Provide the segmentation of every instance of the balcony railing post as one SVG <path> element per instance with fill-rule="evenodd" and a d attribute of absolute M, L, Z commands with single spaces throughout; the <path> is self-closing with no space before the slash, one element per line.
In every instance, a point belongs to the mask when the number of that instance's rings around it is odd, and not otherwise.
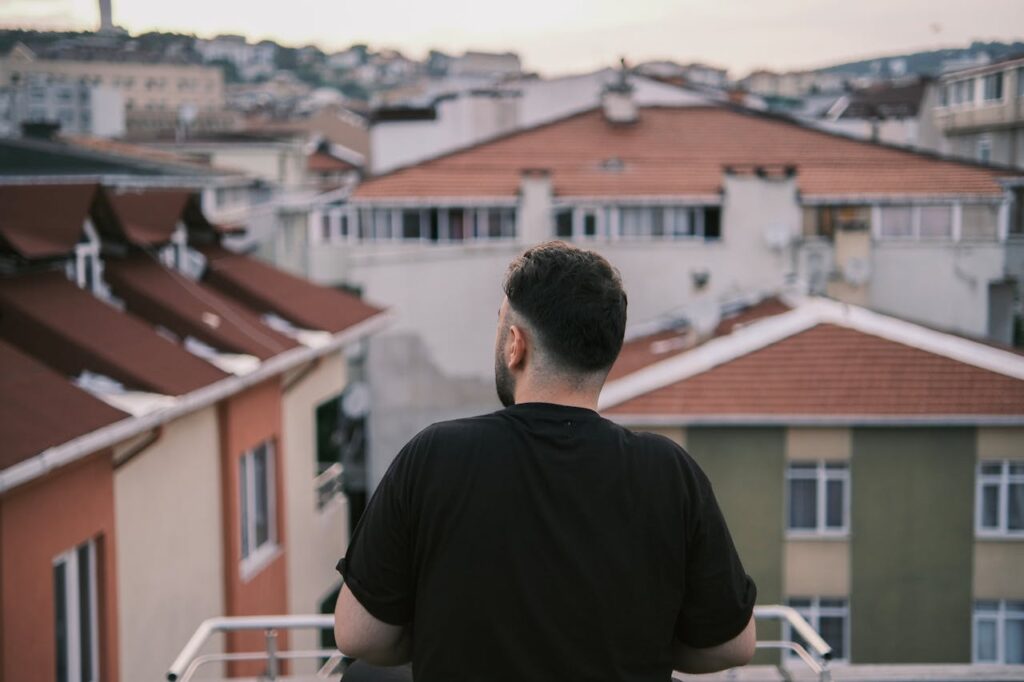
<path fill-rule="evenodd" d="M 278 675 L 277 642 L 277 633 L 275 629 L 267 629 L 265 632 L 267 656 L 267 677 L 270 682 L 276 682 Z"/>

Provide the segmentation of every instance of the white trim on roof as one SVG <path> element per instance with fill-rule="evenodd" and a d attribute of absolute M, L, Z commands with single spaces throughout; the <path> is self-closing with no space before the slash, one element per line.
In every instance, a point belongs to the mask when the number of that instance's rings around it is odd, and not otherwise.
<path fill-rule="evenodd" d="M 352 197 L 348 203 L 355 208 L 412 208 L 435 207 L 439 208 L 472 206 L 485 207 L 516 207 L 519 201 L 518 196 L 510 195 L 482 196 L 436 196 L 426 195 L 424 196 L 375 197 L 370 198 Z"/>
<path fill-rule="evenodd" d="M 949 415 L 918 415 L 826 414 L 820 415 L 792 414 L 645 414 L 611 413 L 604 415 L 611 421 L 632 427 L 650 427 L 747 426 L 828 427 L 874 426 L 878 427 L 935 426 L 1015 426 L 1024 427 L 1024 415 L 955 414 Z"/>
<path fill-rule="evenodd" d="M 848 205 L 902 205 L 970 203 L 1000 204 L 1006 201 L 1005 193 L 991 193 L 987 194 L 971 193 L 950 193 L 886 194 L 810 194 L 801 193 L 800 204 L 806 206 L 831 205 L 839 204 Z"/>
<path fill-rule="evenodd" d="M 300 365 L 341 349 L 345 346 L 380 330 L 392 322 L 392 314 L 385 311 L 332 335 L 331 343 L 315 348 L 301 346 L 287 350 L 264 361 L 256 370 L 241 376 L 233 375 L 176 398 L 173 404 L 139 416 L 132 416 L 78 436 L 0 471 L 0 494 L 47 474 L 58 468 L 118 444 L 154 428 L 219 402 L 252 386 L 284 373 Z"/>
<path fill-rule="evenodd" d="M 713 339 L 691 350 L 653 364 L 605 385 L 599 400 L 599 409 L 606 409 L 658 389 L 681 381 L 776 343 L 820 324 L 833 324 L 915 348 L 1019 380 L 1024 380 L 1024 356 L 922 326 L 862 308 L 822 298 L 808 298 L 786 313 L 757 320 L 727 335 Z"/>

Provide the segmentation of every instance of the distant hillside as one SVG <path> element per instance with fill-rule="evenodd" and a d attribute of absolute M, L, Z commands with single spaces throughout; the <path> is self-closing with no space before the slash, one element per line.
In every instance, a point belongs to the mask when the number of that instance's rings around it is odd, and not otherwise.
<path fill-rule="evenodd" d="M 966 48 L 953 48 L 898 55 L 891 55 L 840 64 L 817 70 L 821 72 L 840 73 L 861 76 L 877 75 L 884 77 L 900 76 L 904 74 L 892 72 L 893 62 L 905 61 L 905 73 L 936 76 L 940 73 L 943 63 L 948 60 L 980 57 L 984 52 L 992 61 L 1015 55 L 1024 55 L 1024 42 L 1016 41 L 1012 43 L 992 42 L 982 42 L 976 41 Z"/>

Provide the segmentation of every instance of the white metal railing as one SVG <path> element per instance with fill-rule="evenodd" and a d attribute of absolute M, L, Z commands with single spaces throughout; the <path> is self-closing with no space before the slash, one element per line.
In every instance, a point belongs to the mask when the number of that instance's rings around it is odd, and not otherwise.
<path fill-rule="evenodd" d="M 318 509 L 322 508 L 331 499 L 335 496 L 343 493 L 343 481 L 344 471 L 343 466 L 339 463 L 333 463 L 324 469 L 315 477 L 313 485 L 315 491 Z"/>
<path fill-rule="evenodd" d="M 166 678 L 171 682 L 188 682 L 202 665 L 218 662 L 266 660 L 265 679 L 272 681 L 279 679 L 279 664 L 281 660 L 329 659 L 325 669 L 335 669 L 340 659 L 338 650 L 325 650 L 277 651 L 277 634 L 278 630 L 311 629 L 321 630 L 334 628 L 334 615 L 284 615 L 271 616 L 215 617 L 202 622 L 169 668 Z M 822 682 L 830 682 L 831 678 L 828 662 L 831 657 L 831 648 L 801 615 L 794 608 L 778 605 L 755 606 L 754 615 L 757 620 L 775 620 L 787 622 L 795 633 L 799 635 L 810 650 L 793 641 L 757 641 L 757 647 L 764 649 L 781 649 L 793 651 Z M 266 646 L 265 651 L 208 654 L 200 655 L 200 650 L 213 634 L 248 630 L 264 631 Z M 784 680 L 789 678 L 779 664 Z"/>
<path fill-rule="evenodd" d="M 792 607 L 777 605 L 755 606 L 754 613 L 756 620 L 777 620 L 787 622 L 812 651 L 808 652 L 806 648 L 794 641 L 774 640 L 759 640 L 756 648 L 767 649 L 780 649 L 792 651 L 808 666 L 821 682 L 831 682 L 831 672 L 827 665 L 831 659 L 832 649 L 803 617 Z M 791 678 L 782 668 L 782 662 L 778 667 L 783 680 Z"/>

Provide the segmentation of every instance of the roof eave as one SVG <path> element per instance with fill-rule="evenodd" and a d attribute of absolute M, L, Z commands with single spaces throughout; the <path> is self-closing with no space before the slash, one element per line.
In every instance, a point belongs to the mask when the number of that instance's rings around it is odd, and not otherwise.
<path fill-rule="evenodd" d="M 208 407 L 245 389 L 279 375 L 302 364 L 337 351 L 345 346 L 380 330 L 392 321 L 392 314 L 384 311 L 333 335 L 330 342 L 318 347 L 301 346 L 287 350 L 266 360 L 253 372 L 239 376 L 230 376 L 179 397 L 174 405 L 145 415 L 124 419 L 79 436 L 42 452 L 17 464 L 0 471 L 0 495 L 45 475 L 54 470 L 108 448 L 190 413 Z"/>
<path fill-rule="evenodd" d="M 604 415 L 611 420 L 624 425 L 642 427 L 750 426 L 831 427 L 870 427 L 961 426 L 1015 426 L 1024 427 L 1024 415 L 960 414 L 891 415 L 883 414 L 824 414 L 818 415 L 798 414 L 635 414 L 611 412 Z"/>

